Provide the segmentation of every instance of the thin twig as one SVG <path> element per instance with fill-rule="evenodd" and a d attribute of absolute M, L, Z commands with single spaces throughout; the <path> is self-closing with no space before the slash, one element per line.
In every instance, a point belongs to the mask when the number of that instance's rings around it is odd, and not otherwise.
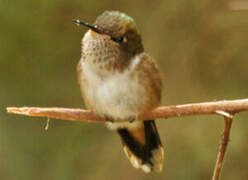
<path fill-rule="evenodd" d="M 248 99 L 239 99 L 241 100 L 220 101 L 212 102 L 198 103 L 181 105 L 171 106 L 167 106 L 159 107 L 138 117 L 139 120 L 145 120 L 163 118 L 176 117 L 180 116 L 193 115 L 216 114 L 216 111 L 222 111 L 227 112 L 231 114 L 237 113 L 243 111 L 248 111 Z M 104 122 L 108 121 L 96 115 L 91 112 L 92 111 L 79 109 L 61 108 L 51 108 L 29 107 L 9 107 L 6 112 L 10 113 L 28 116 L 35 116 L 53 118 L 67 120 L 83 121 L 100 122 Z"/>
<path fill-rule="evenodd" d="M 229 139 L 231 128 L 233 117 L 232 115 L 226 112 L 222 111 L 217 111 L 216 113 L 220 115 L 223 115 L 225 119 L 225 125 L 222 139 L 221 140 L 221 141 L 218 154 L 217 157 L 216 163 L 213 175 L 212 180 L 219 180 L 223 166 L 224 159 L 226 152 Z"/>

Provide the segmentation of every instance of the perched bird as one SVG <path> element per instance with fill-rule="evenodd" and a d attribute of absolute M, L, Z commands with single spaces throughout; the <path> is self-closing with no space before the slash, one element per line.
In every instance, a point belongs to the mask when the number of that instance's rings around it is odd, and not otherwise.
<path fill-rule="evenodd" d="M 89 28 L 82 40 L 82 49 L 81 58 L 78 65 L 79 82 L 84 101 L 87 108 L 99 116 L 111 121 L 106 123 L 108 128 L 112 130 L 116 130 L 121 137 L 124 151 L 127 157 L 135 168 L 141 169 L 147 173 L 154 171 L 159 172 L 163 169 L 164 152 L 154 120 L 142 121 L 137 120 L 140 115 L 151 110 L 159 105 L 161 98 L 161 94 L 162 84 L 158 68 L 154 60 L 144 50 L 141 39 L 140 33 L 134 20 L 129 16 L 123 13 L 116 11 L 106 11 L 98 17 L 93 25 L 78 20 L 74 20 L 75 23 Z"/>

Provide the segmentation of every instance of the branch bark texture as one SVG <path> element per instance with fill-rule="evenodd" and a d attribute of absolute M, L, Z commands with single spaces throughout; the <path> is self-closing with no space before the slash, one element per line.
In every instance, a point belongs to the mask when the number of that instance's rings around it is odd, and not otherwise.
<path fill-rule="evenodd" d="M 233 114 L 244 111 L 248 111 L 248 99 L 241 99 L 239 100 L 230 100 L 210 102 L 198 103 L 181 105 L 169 106 L 165 106 L 159 107 L 138 117 L 139 120 L 145 120 L 163 118 L 176 117 L 190 115 L 219 114 L 216 112 L 221 111 L 227 112 Z M 33 116 L 53 118 L 67 120 L 83 121 L 94 122 L 104 122 L 108 121 L 96 115 L 91 112 L 92 111 L 79 109 L 63 108 L 52 108 L 30 107 L 8 107 L 7 110 L 8 113 L 23 115 L 28 116 Z"/>

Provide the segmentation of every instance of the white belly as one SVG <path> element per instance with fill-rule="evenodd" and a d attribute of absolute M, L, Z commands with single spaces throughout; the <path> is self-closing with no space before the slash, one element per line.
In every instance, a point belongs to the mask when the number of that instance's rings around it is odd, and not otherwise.
<path fill-rule="evenodd" d="M 121 73 L 117 72 L 113 75 L 111 71 L 111 75 L 107 74 L 103 78 L 103 74 L 96 69 L 95 65 L 85 62 L 82 63 L 83 69 L 81 87 L 85 98 L 90 109 L 100 116 L 105 116 L 110 117 L 116 120 L 126 120 L 131 118 L 135 118 L 136 115 L 139 114 L 142 108 L 147 103 L 147 99 L 145 95 L 145 88 L 139 84 L 135 79 L 131 78 L 130 73 L 133 68 L 131 68 Z"/>

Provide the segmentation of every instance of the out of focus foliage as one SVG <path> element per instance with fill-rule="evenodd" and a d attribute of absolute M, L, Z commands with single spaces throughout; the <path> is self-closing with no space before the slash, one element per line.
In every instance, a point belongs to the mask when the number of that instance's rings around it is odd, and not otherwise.
<path fill-rule="evenodd" d="M 162 140 L 165 147 L 165 168 L 161 174 L 146 175 L 132 167 L 122 151 L 120 140 L 116 133 L 106 130 L 103 124 L 92 124 L 55 120 L 51 121 L 49 132 L 44 132 L 45 118 L 30 118 L 5 114 L 5 106 L 50 106 L 84 108 L 77 82 L 75 68 L 80 56 L 80 40 L 86 31 L 84 27 L 77 27 L 72 23 L 72 19 L 77 18 L 91 22 L 105 10 L 119 10 L 125 12 L 136 20 L 142 34 L 145 50 L 156 59 L 163 75 L 164 81 L 163 105 L 177 104 L 228 99 L 248 98 L 248 61 L 247 57 L 248 43 L 248 12 L 233 12 L 228 9 L 228 1 L 200 0 L 155 0 L 151 1 L 139 0 L 116 1 L 112 0 L 77 0 L 71 1 L 61 0 L 23 1 L 0 0 L 0 112 L 0 179 L 7 180 L 55 180 L 106 179 L 110 180 L 143 179 L 210 179 L 215 162 L 220 137 L 224 122 L 221 117 L 209 116 L 198 116 L 175 118 L 157 121 Z M 248 158 L 247 154 L 248 148 L 247 140 L 248 134 L 248 113 L 241 113 L 235 117 L 232 131 L 230 144 L 223 173 L 223 180 L 248 179 Z"/>

